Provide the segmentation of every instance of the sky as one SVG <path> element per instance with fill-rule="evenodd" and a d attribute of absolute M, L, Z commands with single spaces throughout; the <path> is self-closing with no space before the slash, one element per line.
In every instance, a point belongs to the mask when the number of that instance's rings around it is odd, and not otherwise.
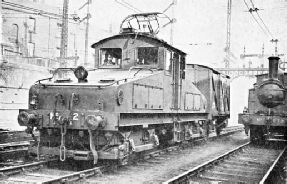
<path fill-rule="evenodd" d="M 208 65 L 212 67 L 224 67 L 223 58 L 225 57 L 224 48 L 226 47 L 227 33 L 227 4 L 228 0 L 175 0 L 175 5 L 171 6 L 165 13 L 168 17 L 176 19 L 173 30 L 173 46 L 182 50 L 188 54 L 188 62 L 193 63 L 200 63 Z M 231 31 L 230 44 L 231 51 L 234 55 L 233 61 L 230 65 L 233 67 L 242 67 L 243 64 L 247 65 L 250 60 L 253 67 L 259 66 L 261 61 L 257 58 L 247 58 L 241 61 L 240 57 L 243 53 L 245 47 L 245 54 L 261 54 L 263 45 L 265 55 L 273 55 L 275 51 L 275 45 L 269 41 L 272 39 L 278 39 L 278 53 L 287 55 L 287 37 L 286 33 L 287 27 L 287 1 L 283 0 L 239 0 L 237 1 L 232 1 L 231 18 Z M 119 33 L 119 26 L 121 22 L 127 15 L 135 13 L 131 8 L 135 8 L 143 12 L 163 12 L 174 0 L 92 0 L 90 7 L 90 12 L 92 16 L 90 23 L 90 29 L 94 30 L 98 29 L 115 34 Z M 87 1 L 69 0 L 69 15 L 76 12 L 81 17 L 85 17 L 86 13 L 86 7 L 80 10 L 78 9 Z M 171 26 L 167 26 L 162 31 L 161 37 L 169 43 L 171 39 Z M 91 44 L 97 41 L 102 37 L 95 32 L 91 30 L 90 39 Z M 45 3 L 61 7 L 63 1 L 55 0 L 46 0 Z M 260 10 L 253 13 L 254 17 L 248 11 L 248 7 L 252 9 L 253 5 Z M 267 57 L 263 60 L 267 65 Z M 286 56 L 281 56 L 284 61 Z M 102 38 L 107 36 L 103 34 Z"/>

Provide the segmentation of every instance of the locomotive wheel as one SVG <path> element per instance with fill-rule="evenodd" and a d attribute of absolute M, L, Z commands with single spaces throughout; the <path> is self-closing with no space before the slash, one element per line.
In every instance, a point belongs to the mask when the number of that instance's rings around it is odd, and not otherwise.
<path fill-rule="evenodd" d="M 256 128 L 255 126 L 250 126 L 250 141 L 252 144 L 256 144 L 256 139 L 257 141 L 256 136 L 256 130 L 255 132 Z"/>
<path fill-rule="evenodd" d="M 221 120 L 217 120 L 216 125 L 215 124 L 216 129 L 215 132 L 216 130 L 216 135 L 219 136 L 220 136 L 220 134 L 222 130 L 222 128 L 226 127 L 225 126 L 225 122 Z"/>
<path fill-rule="evenodd" d="M 228 121 L 227 120 L 219 119 L 218 119 L 215 124 L 216 129 L 215 132 L 216 130 L 216 135 L 219 136 L 223 128 L 226 128 L 228 125 Z"/>
<path fill-rule="evenodd" d="M 259 145 L 263 145 L 265 142 L 264 131 L 264 127 L 260 126 L 259 126 L 254 125 L 250 126 L 250 141 L 252 144 Z"/>
<path fill-rule="evenodd" d="M 220 136 L 221 130 L 222 129 L 218 127 L 217 129 L 216 127 L 216 135 L 219 136 Z"/>

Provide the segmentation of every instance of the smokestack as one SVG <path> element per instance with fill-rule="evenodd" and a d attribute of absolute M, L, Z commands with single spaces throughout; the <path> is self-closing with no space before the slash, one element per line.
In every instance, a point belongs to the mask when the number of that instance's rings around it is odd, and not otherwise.
<path fill-rule="evenodd" d="M 279 62 L 280 58 L 275 56 L 272 56 L 268 58 L 269 60 L 269 78 L 278 78 L 278 70 Z"/>

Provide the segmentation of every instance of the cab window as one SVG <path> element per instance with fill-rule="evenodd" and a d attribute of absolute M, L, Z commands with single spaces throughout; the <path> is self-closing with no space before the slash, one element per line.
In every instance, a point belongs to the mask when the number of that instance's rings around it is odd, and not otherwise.
<path fill-rule="evenodd" d="M 103 67 L 108 66 L 119 66 L 121 64 L 122 54 L 122 50 L 119 48 L 104 48 L 100 49 L 99 57 L 100 63 L 99 61 L 100 67 L 103 66 Z"/>
<path fill-rule="evenodd" d="M 166 52 L 165 63 L 165 74 L 170 75 L 171 74 L 172 66 L 172 62 L 171 57 L 172 59 L 172 52 L 171 52 L 167 50 Z"/>
<path fill-rule="evenodd" d="M 137 63 L 137 65 L 152 65 L 154 66 L 158 64 L 158 48 L 154 47 L 141 47 L 143 48 L 138 48 Z"/>

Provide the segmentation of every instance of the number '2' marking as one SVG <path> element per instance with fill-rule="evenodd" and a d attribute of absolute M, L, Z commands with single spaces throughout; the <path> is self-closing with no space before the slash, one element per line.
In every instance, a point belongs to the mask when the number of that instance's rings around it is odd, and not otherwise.
<path fill-rule="evenodd" d="M 80 114 L 76 113 L 73 113 L 73 121 L 78 121 L 78 115 Z"/>

